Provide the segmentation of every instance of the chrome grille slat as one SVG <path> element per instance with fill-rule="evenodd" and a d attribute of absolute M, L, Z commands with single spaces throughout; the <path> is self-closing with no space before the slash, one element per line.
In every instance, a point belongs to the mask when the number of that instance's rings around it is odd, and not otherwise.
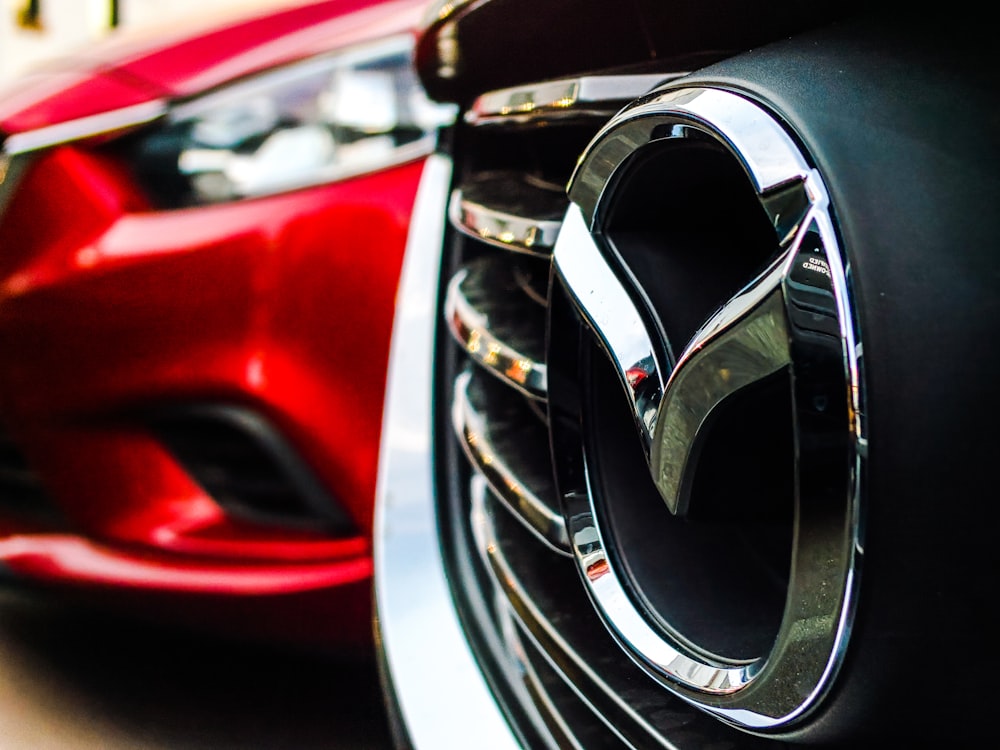
<path fill-rule="evenodd" d="M 445 303 L 445 314 L 451 332 L 473 360 L 514 387 L 533 398 L 544 399 L 547 391 L 547 373 L 544 361 L 545 308 L 532 299 L 533 292 L 527 274 L 500 258 L 484 258 L 461 269 L 450 282 Z"/>
<path fill-rule="evenodd" d="M 523 624 L 513 608 L 514 604 L 503 586 L 494 585 L 492 590 L 497 626 L 506 648 L 506 658 L 513 662 L 514 670 L 520 676 L 519 685 L 531 695 L 530 708 L 534 709 L 537 721 L 541 721 L 547 729 L 548 737 L 557 747 L 573 750 L 622 747 L 619 738 L 589 716 L 580 716 L 593 710 L 581 701 L 564 679 L 537 650 L 537 646 L 522 633 Z M 487 482 L 479 475 L 475 475 L 470 482 L 470 527 L 481 565 L 495 583 L 495 572 L 491 557 L 496 538 L 495 524 L 492 519 L 494 501 L 490 500 Z"/>
<path fill-rule="evenodd" d="M 527 540 L 522 530 L 486 496 L 471 496 L 473 533 L 480 547 L 474 552 L 491 573 L 491 580 L 509 604 L 509 610 L 525 637 L 520 640 L 527 651 L 546 662 L 597 718 L 623 733 L 626 746 L 671 748 L 677 750 L 694 750 L 725 742 L 727 735 L 724 727 L 678 699 L 665 697 L 631 662 L 625 667 L 611 638 L 589 606 L 571 571 L 562 568 L 562 562 Z M 748 750 L 759 745 L 752 739 L 744 747 Z M 574 734 L 586 729 L 574 727 Z M 759 747 L 768 744 L 760 739 Z M 668 731 L 672 741 L 665 740 Z"/>
<path fill-rule="evenodd" d="M 555 504 L 555 492 L 549 466 L 547 432 L 517 393 L 469 370 L 456 379 L 451 422 L 467 457 L 474 467 L 486 480 L 495 496 L 539 539 L 551 548 L 565 555 L 569 555 L 569 542 L 564 521 Z"/>
<path fill-rule="evenodd" d="M 659 84 L 681 76 L 683 72 L 671 75 L 649 74 L 579 77 L 513 87 L 487 93 L 477 98 L 465 116 L 466 122 L 476 126 L 521 124 L 531 122 L 564 121 L 582 118 L 609 117 L 619 108 Z"/>
<path fill-rule="evenodd" d="M 449 207 L 449 218 L 455 227 L 471 237 L 504 249 L 545 258 L 549 256 L 557 238 L 563 214 L 568 203 L 563 187 L 520 172 L 498 171 L 475 174 L 454 191 Z"/>
<path fill-rule="evenodd" d="M 579 698 L 530 641 L 526 643 L 516 619 L 509 606 L 505 605 L 498 615 L 510 651 L 515 654 L 523 674 L 523 682 L 551 735 L 559 747 L 574 750 L 595 750 L 599 748 L 614 750 L 633 746 L 588 715 L 590 707 L 582 703 Z"/>
<path fill-rule="evenodd" d="M 504 592 L 498 587 L 493 587 L 488 584 L 484 587 L 484 603 L 493 610 L 492 616 L 497 623 L 497 636 L 503 647 L 501 660 L 510 664 L 510 673 L 516 676 L 512 688 L 526 698 L 525 708 L 532 721 L 539 727 L 547 745 L 566 750 L 581 750 L 587 746 L 577 741 L 571 729 L 564 720 L 535 668 L 535 663 L 523 647 L 520 632 Z M 469 483 L 469 495 L 471 499 L 470 524 L 474 546 L 481 553 L 480 562 L 484 570 L 489 568 L 488 558 L 485 552 L 489 544 L 487 536 L 492 526 L 484 516 L 490 493 L 489 485 L 481 474 L 474 474 Z"/>

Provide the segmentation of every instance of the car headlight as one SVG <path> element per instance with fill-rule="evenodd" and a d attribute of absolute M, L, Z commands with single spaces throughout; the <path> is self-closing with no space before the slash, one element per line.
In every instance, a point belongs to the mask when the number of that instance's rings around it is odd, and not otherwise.
<path fill-rule="evenodd" d="M 431 151 L 436 129 L 452 120 L 454 108 L 429 101 L 411 67 L 412 37 L 405 35 L 322 57 L 314 58 L 244 80 L 175 106 L 161 122 L 133 140 L 129 162 L 158 204 L 170 207 L 205 204 L 263 195 L 343 179 L 409 161 Z"/>

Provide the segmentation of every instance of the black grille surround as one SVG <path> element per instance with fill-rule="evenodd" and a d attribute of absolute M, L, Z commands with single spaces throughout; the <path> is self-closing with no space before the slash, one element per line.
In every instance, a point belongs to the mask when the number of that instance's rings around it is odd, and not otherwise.
<path fill-rule="evenodd" d="M 898 744 L 975 747 L 994 734 L 978 646 L 995 639 L 996 521 L 990 515 L 996 442 L 985 423 L 997 410 L 996 281 L 997 172 L 995 66 L 986 64 L 987 35 L 956 17 L 955 26 L 867 14 L 722 60 L 658 89 L 589 122 L 534 96 L 541 86 L 480 96 L 452 132 L 420 204 L 428 210 L 410 239 L 427 261 L 405 279 L 400 330 L 421 349 L 394 347 L 384 490 L 377 505 L 376 582 L 390 683 L 416 747 L 462 747 L 486 731 L 507 747 L 725 747 Z M 455 666 L 434 688 L 472 720 L 451 723 L 422 699 L 439 659 L 405 628 L 412 620 L 416 566 L 422 582 L 419 615 L 430 614 Z M 493 79 L 460 70 L 462 39 L 446 18 L 435 35 L 439 77 L 458 76 L 470 100 Z M 568 184 L 569 207 L 554 232 L 548 210 L 535 213 L 523 187 Z M 536 293 L 546 254 L 534 238 L 554 235 L 549 290 Z M 454 164 L 451 227 L 439 245 L 449 165 Z M 520 324 L 543 317 L 544 351 Z M 674 533 L 682 524 L 716 531 L 702 540 Z M 436 420 L 432 444 L 416 454 L 431 412 Z M 440 289 L 435 327 L 425 290 Z M 411 416 L 399 406 L 415 402 L 435 408 Z M 515 176 L 508 191 L 495 187 L 504 172 Z M 426 338 L 437 334 L 434 368 Z M 433 368 L 433 400 L 423 397 Z"/>

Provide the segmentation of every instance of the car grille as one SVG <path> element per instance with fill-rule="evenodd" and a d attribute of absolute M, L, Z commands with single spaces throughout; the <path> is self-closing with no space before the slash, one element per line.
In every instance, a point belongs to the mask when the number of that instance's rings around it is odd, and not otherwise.
<path fill-rule="evenodd" d="M 499 702 L 504 706 L 523 743 L 531 747 L 732 747 L 733 735 L 725 726 L 665 692 L 624 656 L 587 599 L 571 550 L 550 454 L 547 349 L 552 251 L 568 203 L 564 191 L 579 154 L 605 121 L 626 103 L 664 78 L 636 76 L 584 79 L 495 92 L 479 98 L 453 133 L 456 158 L 446 241 L 444 292 L 437 375 L 438 431 L 438 481 L 446 563 L 464 624 Z M 743 735 L 741 748 L 765 741 Z"/>

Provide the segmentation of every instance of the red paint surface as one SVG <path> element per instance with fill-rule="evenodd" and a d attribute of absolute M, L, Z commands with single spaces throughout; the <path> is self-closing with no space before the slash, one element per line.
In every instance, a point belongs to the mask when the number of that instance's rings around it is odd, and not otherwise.
<path fill-rule="evenodd" d="M 0 508 L 0 563 L 16 575 L 39 582 L 140 600 L 154 608 L 193 598 L 224 621 L 253 599 L 256 625 L 286 635 L 347 641 L 368 638 L 371 524 L 384 385 L 395 295 L 409 221 L 422 161 L 334 184 L 222 205 L 170 211 L 152 210 L 120 163 L 106 152 L 77 143 L 38 153 L 0 221 L 0 420 L 68 522 L 59 529 Z M 98 74 L 51 73 L 46 82 L 0 101 L 0 122 L 12 132 L 138 102 L 149 94 L 184 93 L 300 56 L 413 26 L 419 2 L 303 2 L 281 15 L 261 17 L 206 36 L 168 36 L 151 47 L 117 46 L 118 61 L 92 63 Z M 205 402 L 251 408 L 275 426 L 352 518 L 359 533 L 343 538 L 232 517 L 206 494 L 141 419 L 149 410 Z M 281 608 L 314 618 L 319 611 L 341 613 L 323 627 L 287 622 Z"/>
<path fill-rule="evenodd" d="M 211 18 L 167 27 L 161 25 L 108 38 L 75 57 L 55 61 L 0 90 L 0 130 L 13 134 L 162 98 L 192 96 L 219 85 L 296 60 L 401 33 L 410 33 L 417 25 L 427 4 L 422 0 L 301 0 L 274 4 L 268 10 L 246 11 L 239 15 L 226 14 L 226 21 Z"/>

